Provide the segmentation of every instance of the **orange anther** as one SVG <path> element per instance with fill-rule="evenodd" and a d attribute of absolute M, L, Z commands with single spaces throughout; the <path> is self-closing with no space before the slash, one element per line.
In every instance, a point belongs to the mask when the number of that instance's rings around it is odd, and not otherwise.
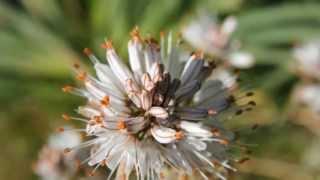
<path fill-rule="evenodd" d="M 94 118 L 93 118 L 96 123 L 98 124 L 102 123 L 102 117 L 100 116 L 94 116 Z"/>
<path fill-rule="evenodd" d="M 67 93 L 72 91 L 73 89 L 73 87 L 69 85 L 67 85 L 63 87 L 62 90 L 63 92 Z"/>
<path fill-rule="evenodd" d="M 119 129 L 125 129 L 126 127 L 126 126 L 125 122 L 121 120 L 121 121 L 118 122 L 117 127 Z"/>
<path fill-rule="evenodd" d="M 105 42 L 100 46 L 104 49 L 112 49 L 113 47 L 112 42 L 113 41 L 109 40 Z"/>
<path fill-rule="evenodd" d="M 86 79 L 87 77 L 87 73 L 85 72 L 81 72 L 77 75 L 77 79 L 81 81 L 87 80 Z"/>
<path fill-rule="evenodd" d="M 181 140 L 184 136 L 184 133 L 181 131 L 179 131 L 175 133 L 175 137 L 177 140 Z"/>
<path fill-rule="evenodd" d="M 91 49 L 87 48 L 84 48 L 83 53 L 88 56 L 92 55 L 92 53 Z"/>
<path fill-rule="evenodd" d="M 108 106 L 110 104 L 110 100 L 109 96 L 105 96 L 100 102 L 102 106 Z"/>
<path fill-rule="evenodd" d="M 131 32 L 130 34 L 132 37 L 134 41 L 140 41 L 141 39 L 139 29 L 137 25 Z"/>
<path fill-rule="evenodd" d="M 65 129 L 63 127 L 59 127 L 58 129 L 57 127 L 57 132 L 64 132 Z"/>
<path fill-rule="evenodd" d="M 211 131 L 214 136 L 221 136 L 221 133 L 219 129 L 215 128 L 213 128 L 212 131 Z"/>
<path fill-rule="evenodd" d="M 65 114 L 62 114 L 62 118 L 66 121 L 69 121 L 71 119 L 69 115 Z"/>
<path fill-rule="evenodd" d="M 221 139 L 220 138 L 219 143 L 223 145 L 228 145 L 229 143 L 229 141 L 225 139 Z"/>
<path fill-rule="evenodd" d="M 74 63 L 73 66 L 75 69 L 79 69 L 80 67 L 81 66 L 77 63 Z"/>

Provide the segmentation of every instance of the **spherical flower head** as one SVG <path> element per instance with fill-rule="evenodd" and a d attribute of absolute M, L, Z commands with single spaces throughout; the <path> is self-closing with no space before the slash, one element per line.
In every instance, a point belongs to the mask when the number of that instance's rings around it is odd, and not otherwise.
<path fill-rule="evenodd" d="M 204 12 L 202 15 L 199 15 L 199 18 L 193 21 L 186 26 L 182 31 L 182 35 L 184 39 L 194 47 L 200 49 L 209 54 L 226 62 L 230 65 L 237 68 L 248 68 L 254 66 L 254 59 L 253 55 L 247 52 L 240 51 L 240 43 L 231 38 L 232 34 L 236 30 L 238 23 L 235 17 L 229 16 L 221 23 L 218 22 L 216 17 L 213 17 Z"/>
<path fill-rule="evenodd" d="M 67 149 L 64 148 L 67 146 L 76 146 L 80 144 L 80 137 L 78 133 L 74 132 L 68 132 L 70 133 L 54 134 L 49 137 L 48 144 L 43 147 L 39 153 L 39 157 L 37 161 L 34 165 L 34 172 L 38 175 L 44 180 L 58 180 L 69 179 L 75 174 L 77 169 L 76 164 L 76 156 L 75 152 L 69 153 L 68 156 L 65 156 Z M 64 128 L 69 128 L 68 126 Z"/>
<path fill-rule="evenodd" d="M 228 117 L 251 109 L 255 102 L 238 105 L 237 98 L 230 94 L 235 90 L 234 84 L 235 76 L 212 77 L 215 65 L 204 60 L 203 52 L 197 51 L 191 54 L 187 60 L 180 58 L 178 44 L 174 44 L 170 35 L 167 42 L 165 36 L 161 35 L 160 47 L 155 39 L 143 39 L 136 28 L 131 34 L 132 37 L 128 44 L 129 68 L 119 56 L 110 41 L 106 41 L 102 46 L 106 51 L 106 63 L 102 63 L 89 49 L 85 49 L 85 54 L 93 61 L 97 79 L 84 72 L 77 66 L 78 79 L 83 81 L 85 88 L 79 89 L 69 86 L 65 86 L 62 90 L 86 97 L 88 102 L 85 106 L 79 107 L 78 111 L 85 119 L 74 118 L 85 123 L 86 127 L 82 131 L 92 138 L 79 146 L 92 148 L 91 154 L 87 160 L 88 164 L 95 167 L 106 166 L 110 171 L 109 180 L 117 170 L 116 178 L 127 179 L 133 172 L 139 179 L 161 179 L 165 168 L 169 167 L 189 175 L 196 172 L 206 179 L 210 174 L 225 179 L 220 171 L 221 167 L 231 170 L 235 170 L 229 163 L 231 159 L 227 151 L 234 138 L 233 133 L 223 128 L 220 118 Z M 253 93 L 248 93 L 243 96 L 251 96 Z"/>
<path fill-rule="evenodd" d="M 293 50 L 293 54 L 296 60 L 296 66 L 298 70 L 299 71 L 304 75 L 310 78 L 320 80 L 320 40 L 314 40 L 307 43 L 299 45 Z"/>

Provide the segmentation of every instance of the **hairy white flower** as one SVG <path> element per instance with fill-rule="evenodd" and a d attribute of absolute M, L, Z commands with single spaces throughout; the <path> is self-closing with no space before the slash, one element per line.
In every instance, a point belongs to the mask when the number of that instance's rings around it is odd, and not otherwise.
<path fill-rule="evenodd" d="M 189 175 L 196 171 L 206 179 L 209 173 L 222 179 L 226 179 L 220 172 L 218 167 L 234 170 L 228 163 L 231 159 L 226 152 L 233 139 L 232 133 L 224 129 L 219 119 L 231 113 L 238 114 L 250 109 L 254 102 L 242 105 L 237 105 L 236 98 L 230 95 L 234 88 L 232 84 L 234 80 L 228 76 L 218 77 L 211 77 L 214 67 L 204 60 L 202 53 L 198 52 L 191 54 L 187 61 L 180 61 L 179 50 L 176 45 L 172 43 L 171 36 L 168 37 L 167 49 L 164 36 L 161 37 L 161 48 L 154 39 L 142 40 L 136 28 L 132 33 L 132 38 L 128 43 L 129 60 L 130 68 L 126 65 L 117 54 L 110 41 L 103 44 L 106 51 L 106 65 L 96 58 L 88 48 L 85 52 L 93 62 L 98 79 L 91 76 L 77 68 L 78 78 L 84 82 L 85 89 L 78 89 L 67 85 L 62 90 L 83 96 L 88 99 L 87 105 L 79 108 L 78 112 L 87 118 L 85 119 L 74 118 L 86 123 L 86 129 L 79 129 L 92 138 L 79 146 L 83 147 L 92 147 L 91 155 L 86 161 L 92 166 L 107 166 L 110 170 L 109 179 L 113 177 L 114 172 L 118 171 L 116 177 L 127 180 L 134 171 L 138 179 L 161 179 L 165 168 L 170 167 Z M 76 146 L 69 148 L 70 150 L 80 148 Z M 244 96 L 249 96 L 253 93 L 248 93 Z"/>
<path fill-rule="evenodd" d="M 303 74 L 316 79 L 320 79 L 320 40 L 315 40 L 298 46 L 294 49 L 293 54 L 297 62 L 297 66 L 298 70 L 302 72 Z"/>
<path fill-rule="evenodd" d="M 320 115 L 320 85 L 318 84 L 309 84 L 307 85 L 302 85 L 297 88 L 296 93 L 296 98 L 298 101 L 299 102 L 305 105 L 310 108 L 311 111 L 315 113 L 315 115 Z"/>
<path fill-rule="evenodd" d="M 233 66 L 237 68 L 248 68 L 254 65 L 254 58 L 252 54 L 239 50 L 239 42 L 231 39 L 232 33 L 236 30 L 237 24 L 237 20 L 233 16 L 227 17 L 220 25 L 217 21 L 217 19 L 206 14 L 199 16 L 198 20 L 193 21 L 184 28 L 182 32 L 184 39 L 196 48 L 203 50 L 204 52 L 221 59 L 226 61 Z"/>
<path fill-rule="evenodd" d="M 55 134 L 49 137 L 48 145 L 47 145 L 41 149 L 38 160 L 34 166 L 34 170 L 36 174 L 40 176 L 44 180 L 67 180 L 75 174 L 77 168 L 76 167 L 75 153 L 71 153 L 64 157 L 64 151 L 66 146 L 76 146 L 80 144 L 80 139 L 79 134 L 74 132 L 69 133 Z"/>

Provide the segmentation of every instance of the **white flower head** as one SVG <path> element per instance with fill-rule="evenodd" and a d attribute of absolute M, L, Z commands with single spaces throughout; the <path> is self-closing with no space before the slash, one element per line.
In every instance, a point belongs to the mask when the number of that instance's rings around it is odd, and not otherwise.
<path fill-rule="evenodd" d="M 253 66 L 254 62 L 254 58 L 252 54 L 245 52 L 239 51 L 239 43 L 231 38 L 232 34 L 236 29 L 238 24 L 236 18 L 231 16 L 226 18 L 222 23 L 218 22 L 216 17 L 212 17 L 207 14 L 202 14 L 198 19 L 193 21 L 189 24 L 182 30 L 182 34 L 185 40 L 190 43 L 194 47 L 202 50 L 208 54 L 226 61 L 233 66 L 237 68 L 248 68 Z"/>
<path fill-rule="evenodd" d="M 102 166 L 108 167 L 111 172 L 109 178 L 113 177 L 114 172 L 117 171 L 117 175 L 127 180 L 134 171 L 138 179 L 161 179 L 165 168 L 170 167 L 189 175 L 196 171 L 206 178 L 209 173 L 224 179 L 223 175 L 219 172 L 218 167 L 234 170 L 228 163 L 231 159 L 227 154 L 227 150 L 233 141 L 232 133 L 224 129 L 220 121 L 224 114 L 240 114 L 245 111 L 250 110 L 254 102 L 238 105 L 235 97 L 230 94 L 233 90 L 233 79 L 226 75 L 221 78 L 212 78 L 214 66 L 204 60 L 202 52 L 196 52 L 191 54 L 186 61 L 180 60 L 178 45 L 172 43 L 172 37 L 169 35 L 167 44 L 164 35 L 161 36 L 161 46 L 153 39 L 142 40 L 137 29 L 132 32 L 132 37 L 128 44 L 129 61 L 130 67 L 127 66 L 114 49 L 111 41 L 104 42 L 103 46 L 106 50 L 106 62 L 101 61 L 86 47 L 85 52 L 94 64 L 97 76 L 96 78 L 83 72 L 77 66 L 78 79 L 83 81 L 85 89 L 78 89 L 67 85 L 62 90 L 86 97 L 88 101 L 87 105 L 80 107 L 78 111 L 85 119 L 73 118 L 85 122 L 86 126 L 83 130 L 92 138 L 79 146 L 84 147 L 91 147 L 93 151 L 87 161 L 89 165 L 97 167 Z M 247 93 L 247 97 L 253 93 Z"/>
<path fill-rule="evenodd" d="M 320 40 L 314 40 L 304 44 L 300 45 L 295 48 L 293 52 L 293 54 L 297 62 L 297 67 L 303 74 L 316 79 L 320 79 Z"/>
<path fill-rule="evenodd" d="M 320 85 L 316 84 L 310 84 L 306 85 L 303 85 L 297 88 L 296 98 L 298 102 L 303 104 L 307 106 L 313 113 L 319 117 L 320 113 Z"/>
<path fill-rule="evenodd" d="M 34 170 L 36 174 L 40 176 L 44 180 L 61 180 L 68 179 L 74 175 L 76 171 L 76 161 L 75 152 L 70 153 L 66 156 L 64 155 L 65 147 L 68 146 L 76 146 L 80 144 L 80 137 L 78 133 L 74 132 L 65 132 L 63 133 L 50 135 L 49 139 L 48 144 L 42 148 L 39 154 L 39 157 L 37 161 L 34 166 Z M 70 127 L 65 127 L 68 128 Z"/>

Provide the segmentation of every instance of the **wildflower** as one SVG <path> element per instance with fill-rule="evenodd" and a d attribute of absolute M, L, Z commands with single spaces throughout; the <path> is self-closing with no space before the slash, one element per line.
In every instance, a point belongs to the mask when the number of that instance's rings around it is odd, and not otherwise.
<path fill-rule="evenodd" d="M 219 24 L 216 18 L 205 14 L 202 15 L 196 20 L 192 22 L 183 29 L 182 34 L 185 40 L 190 43 L 193 47 L 201 49 L 205 52 L 217 58 L 222 60 L 226 60 L 229 64 L 237 68 L 248 68 L 254 65 L 254 58 L 250 53 L 239 50 L 240 46 L 239 42 L 231 39 L 232 33 L 236 30 L 237 24 L 237 20 L 231 16 L 226 18 L 223 23 Z"/>
<path fill-rule="evenodd" d="M 307 77 L 320 80 L 320 41 L 318 40 L 314 40 L 307 43 L 300 45 L 299 45 L 294 49 L 293 54 L 295 58 L 297 63 L 296 68 L 297 66 L 298 71 L 302 73 L 302 75 L 307 76 Z"/>
<path fill-rule="evenodd" d="M 128 179 L 131 173 L 135 172 L 138 179 L 162 179 L 164 168 L 169 167 L 177 170 L 187 175 L 197 172 L 206 179 L 210 173 L 224 180 L 225 178 L 219 170 L 223 168 L 231 170 L 236 170 L 229 164 L 232 159 L 228 155 L 227 150 L 234 140 L 233 133 L 223 128 L 220 118 L 234 115 L 241 111 L 245 111 L 253 105 L 249 103 L 239 105 L 236 97 L 230 95 L 234 90 L 233 79 L 212 77 L 214 66 L 210 63 L 206 62 L 202 52 L 194 52 L 189 56 L 187 61 L 180 59 L 178 45 L 172 44 L 172 38 L 169 34 L 167 45 L 164 35 L 161 36 L 161 47 L 155 40 L 150 38 L 143 40 L 136 28 L 132 33 L 132 37 L 128 44 L 129 61 L 130 69 L 119 56 L 110 41 L 106 41 L 102 46 L 106 51 L 106 58 L 107 64 L 101 62 L 87 47 L 84 52 L 93 62 L 97 78 L 85 73 L 77 67 L 76 71 L 82 78 L 85 90 L 67 86 L 62 90 L 85 97 L 88 101 L 85 106 L 79 107 L 78 112 L 86 118 L 71 118 L 85 123 L 86 127 L 75 131 L 84 131 L 91 139 L 81 144 L 80 148 L 91 147 L 91 155 L 87 159 L 88 164 L 96 169 L 101 166 L 106 166 L 110 171 L 109 180 L 117 170 L 116 177 L 120 179 Z M 78 150 L 79 146 L 67 148 Z"/>
<path fill-rule="evenodd" d="M 320 85 L 318 84 L 305 84 L 303 85 L 299 85 L 296 89 L 294 93 L 294 99 L 297 103 L 305 105 L 312 113 L 316 120 L 317 119 L 320 117 Z"/>
<path fill-rule="evenodd" d="M 65 151 L 67 151 L 66 146 L 76 146 L 80 144 L 80 138 L 78 134 L 74 132 L 69 133 L 57 134 L 50 136 L 49 140 L 48 145 L 44 146 L 40 152 L 38 161 L 35 163 L 34 168 L 35 173 L 40 176 L 44 180 L 59 180 L 68 179 L 74 175 L 77 169 L 75 165 L 76 158 L 74 152 L 69 154 L 68 156 L 64 156 Z"/>

